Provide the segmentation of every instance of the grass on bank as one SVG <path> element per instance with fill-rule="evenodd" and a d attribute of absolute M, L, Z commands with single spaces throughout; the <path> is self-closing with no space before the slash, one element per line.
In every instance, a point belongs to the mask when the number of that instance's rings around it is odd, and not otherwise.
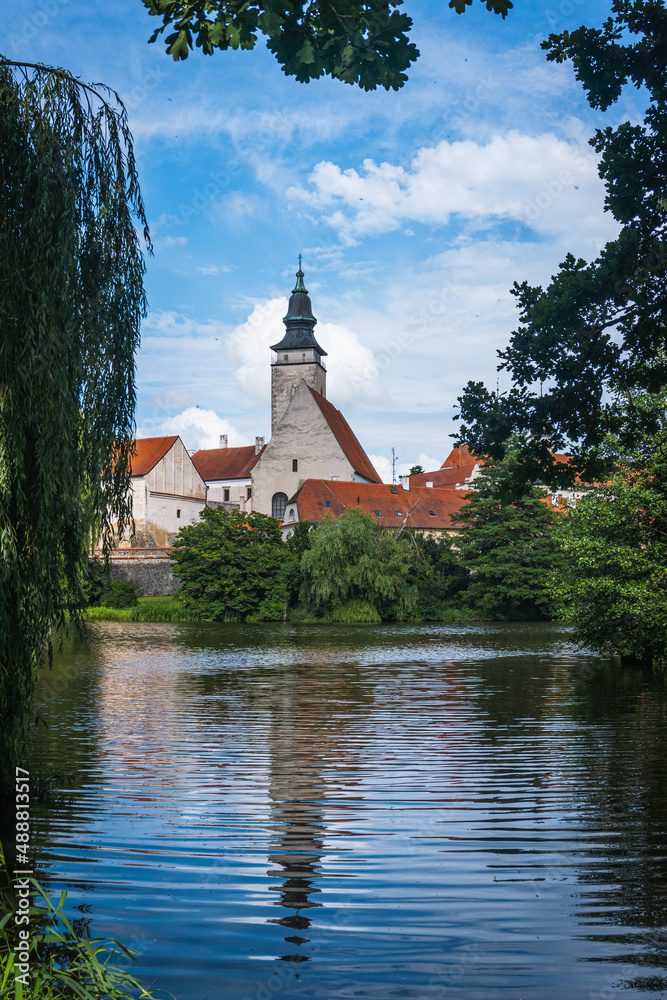
<path fill-rule="evenodd" d="M 163 596 L 140 597 L 138 606 L 131 608 L 110 608 L 94 606 L 87 609 L 86 616 L 88 620 L 99 621 L 162 622 L 172 622 L 197 620 L 172 594 Z M 290 623 L 299 624 L 342 622 L 372 623 L 379 620 L 368 615 L 335 617 L 319 614 L 312 608 L 301 606 L 287 610 L 287 619 Z M 464 608 L 443 607 L 441 615 L 437 617 L 420 618 L 419 621 L 428 621 L 449 624 L 459 624 L 479 622 L 483 619 L 478 612 Z"/>
<path fill-rule="evenodd" d="M 191 615 L 173 595 L 138 597 L 138 606 L 126 608 L 109 608 L 101 606 L 89 607 L 86 611 L 86 619 L 96 621 L 129 621 L 152 622 L 186 621 L 191 620 Z"/>

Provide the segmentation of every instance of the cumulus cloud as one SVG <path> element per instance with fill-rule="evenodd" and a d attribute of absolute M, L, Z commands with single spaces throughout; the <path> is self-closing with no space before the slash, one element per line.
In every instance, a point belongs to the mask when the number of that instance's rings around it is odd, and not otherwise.
<path fill-rule="evenodd" d="M 218 448 L 221 435 L 227 434 L 230 448 L 252 443 L 237 431 L 236 427 L 228 420 L 222 418 L 213 410 L 202 409 L 197 406 L 190 406 L 178 414 L 165 418 L 157 426 L 137 428 L 137 437 L 147 437 L 179 434 L 187 450 Z"/>
<path fill-rule="evenodd" d="M 330 161 L 320 162 L 309 175 L 307 188 L 291 187 L 288 197 L 323 214 L 324 221 L 336 229 L 341 240 L 350 244 L 365 236 L 389 232 L 411 223 L 445 226 L 456 216 L 480 223 L 514 221 L 545 235 L 555 235 L 569 231 L 573 225 L 599 228 L 604 189 L 597 173 L 597 161 L 584 141 L 565 141 L 550 133 L 532 137 L 513 130 L 502 136 L 497 135 L 484 145 L 471 140 L 443 141 L 434 146 L 421 148 L 408 167 L 366 158 L 359 169 L 344 169 Z"/>
<path fill-rule="evenodd" d="M 224 350 L 235 365 L 235 375 L 244 390 L 257 401 L 267 405 L 270 397 L 270 345 L 281 340 L 286 330 L 282 320 L 288 309 L 287 297 L 277 297 L 257 303 L 246 321 L 236 326 L 226 337 L 223 343 Z M 319 321 L 315 330 L 318 342 L 328 353 L 326 360 L 328 368 L 327 395 L 338 406 L 353 401 L 375 402 L 381 399 L 383 390 L 377 379 L 368 377 L 368 373 L 377 371 L 373 353 L 361 343 L 358 334 L 343 324 L 330 323 Z"/>

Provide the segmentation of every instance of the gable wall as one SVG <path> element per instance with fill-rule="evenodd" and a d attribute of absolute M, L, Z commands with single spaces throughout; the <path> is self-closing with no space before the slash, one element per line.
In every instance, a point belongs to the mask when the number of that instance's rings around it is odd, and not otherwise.
<path fill-rule="evenodd" d="M 253 510 L 270 515 L 272 498 L 276 492 L 284 492 L 289 499 L 307 478 L 330 480 L 332 476 L 338 476 L 340 480 L 354 481 L 354 471 L 335 438 L 319 408 L 313 399 L 306 384 L 302 381 L 291 399 L 279 424 L 252 472 L 252 498 Z M 298 472 L 292 472 L 292 461 L 295 457 L 298 461 Z"/>

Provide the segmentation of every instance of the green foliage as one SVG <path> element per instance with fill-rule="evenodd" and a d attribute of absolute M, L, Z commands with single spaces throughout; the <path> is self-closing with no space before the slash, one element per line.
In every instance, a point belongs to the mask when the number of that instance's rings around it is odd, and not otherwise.
<path fill-rule="evenodd" d="M 273 53 L 286 74 L 303 83 L 327 75 L 369 91 L 379 87 L 397 90 L 407 81 L 406 71 L 420 54 L 409 38 L 412 19 L 398 10 L 403 0 L 299 0 L 292 4 L 265 0 L 154 0 L 142 0 L 150 14 L 161 18 L 162 22 L 149 41 L 154 42 L 167 28 L 172 29 L 165 39 L 168 53 L 177 61 L 186 59 L 194 45 L 210 56 L 217 49 L 253 49 L 260 34 L 266 36 L 268 49 Z M 509 0 L 484 0 L 487 9 L 505 17 L 512 4 Z M 473 0 L 450 0 L 449 6 L 461 14 Z"/>
<path fill-rule="evenodd" d="M 342 604 L 334 605 L 329 611 L 325 612 L 322 618 L 323 621 L 346 623 L 379 623 L 383 620 L 376 608 L 367 601 L 360 599 L 352 599 Z"/>
<path fill-rule="evenodd" d="M 84 593 L 87 606 L 95 606 L 99 605 L 101 595 L 109 583 L 109 574 L 108 567 L 102 559 L 94 558 L 88 560 L 87 573 L 84 584 Z"/>
<path fill-rule="evenodd" d="M 3 894 L 2 909 L 7 911 L 0 921 L 0 998 L 31 1000 L 98 1000 L 150 1000 L 153 996 L 128 972 L 113 963 L 133 958 L 132 952 L 114 938 L 108 940 L 92 939 L 86 934 L 87 927 L 75 928 L 64 913 L 66 893 L 62 892 L 56 906 L 35 880 L 31 879 L 35 896 L 40 897 L 40 905 L 31 907 L 30 964 L 30 985 L 15 984 L 14 977 L 20 973 L 14 968 L 16 943 L 12 901 L 7 893 Z"/>
<path fill-rule="evenodd" d="M 298 561 L 283 541 L 278 520 L 259 513 L 246 514 L 236 510 L 229 512 L 223 509 L 206 508 L 202 513 L 200 523 L 182 528 L 174 544 L 174 571 L 181 581 L 178 597 L 195 618 L 230 622 L 278 620 L 283 616 L 298 573 Z"/>
<path fill-rule="evenodd" d="M 85 574 L 90 529 L 94 527 L 109 544 L 112 521 L 126 522 L 134 405 L 134 350 L 138 344 L 140 318 L 144 314 L 143 265 L 135 222 L 148 238 L 125 110 L 115 94 L 102 86 L 87 87 L 62 70 L 16 64 L 0 58 L 0 733 L 0 758 L 11 766 L 38 668 L 53 629 L 79 619 L 86 601 Z"/>
<path fill-rule="evenodd" d="M 311 603 L 332 620 L 378 620 L 371 618 L 355 618 L 350 616 L 375 612 L 381 620 L 407 620 L 414 614 L 417 594 L 414 580 L 422 570 L 407 538 L 396 541 L 359 508 L 350 508 L 335 521 L 329 519 L 321 523 L 313 534 L 310 548 L 303 555 L 301 560 L 302 584 L 300 594 L 302 600 Z"/>
<path fill-rule="evenodd" d="M 609 486 L 592 491 L 558 529 L 556 535 L 564 556 L 559 572 L 553 576 L 549 586 L 553 596 L 561 602 L 561 618 L 573 626 L 575 641 L 602 652 L 619 652 L 622 656 L 664 665 L 667 657 L 667 470 L 659 467 L 649 471 L 616 476 Z"/>
<path fill-rule="evenodd" d="M 192 620 L 192 614 L 187 610 L 176 596 L 170 595 L 168 596 L 158 596 L 139 599 L 139 605 L 131 611 L 129 620 L 143 622 L 161 622 L 184 621 Z"/>
<path fill-rule="evenodd" d="M 306 550 L 310 548 L 312 540 L 312 532 L 316 529 L 306 521 L 297 522 L 292 533 L 287 539 L 287 546 L 290 552 L 300 558 Z"/>
<path fill-rule="evenodd" d="M 667 9 L 661 0 L 613 0 L 612 15 L 600 30 L 586 27 L 552 36 L 543 44 L 550 61 L 570 60 L 592 107 L 605 111 L 617 100 L 624 86 L 631 83 L 649 98 L 643 122 L 625 120 L 598 130 L 590 143 L 600 156 L 599 172 L 606 186 L 606 208 L 622 228 L 618 238 L 608 243 L 592 264 L 569 255 L 547 289 L 516 283 L 513 289 L 520 308 L 520 326 L 499 359 L 514 383 L 508 393 L 498 396 L 480 383 L 468 383 L 460 399 L 462 425 L 459 436 L 478 454 L 501 458 L 513 429 L 522 432 L 521 461 L 517 467 L 525 481 L 572 482 L 576 472 L 593 481 L 607 473 L 611 465 L 603 447 L 606 436 L 612 433 L 631 446 L 638 433 L 656 432 L 655 414 L 637 412 L 627 403 L 643 393 L 657 393 L 667 382 L 664 317 L 667 313 L 667 209 L 663 165 L 667 134 L 667 79 L 664 55 L 667 45 Z M 577 457 L 570 465 L 556 464 L 551 453 L 566 450 Z"/>
<path fill-rule="evenodd" d="M 550 599 L 545 588 L 547 577 L 559 564 L 559 550 L 554 537 L 554 528 L 558 517 L 549 503 L 544 502 L 544 493 L 532 487 L 525 488 L 521 496 L 513 498 L 504 491 L 509 459 L 502 463 L 489 464 L 475 481 L 475 490 L 452 520 L 463 525 L 456 542 L 462 564 L 471 575 L 468 588 L 465 592 L 465 602 L 489 618 L 528 620 L 550 617 Z"/>
<path fill-rule="evenodd" d="M 419 615 L 427 620 L 442 621 L 448 613 L 448 606 L 469 584 L 469 573 L 462 563 L 459 553 L 455 550 L 449 537 L 418 536 L 415 541 L 427 567 L 427 572 L 419 579 L 417 604 Z"/>
<path fill-rule="evenodd" d="M 410 476 L 422 474 L 424 473 L 424 468 L 418 464 L 411 467 L 409 471 Z"/>
<path fill-rule="evenodd" d="M 138 600 L 135 586 L 128 581 L 120 580 L 114 580 L 109 582 L 103 591 L 100 597 L 100 605 L 106 608 L 116 608 L 116 609 L 133 607 L 138 604 Z"/>

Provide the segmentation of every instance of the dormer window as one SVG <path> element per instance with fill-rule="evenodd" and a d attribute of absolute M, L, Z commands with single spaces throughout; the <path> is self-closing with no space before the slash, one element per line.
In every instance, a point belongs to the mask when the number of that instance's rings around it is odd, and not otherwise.
<path fill-rule="evenodd" d="M 330 508 L 331 506 L 331 501 L 327 500 L 325 502 L 325 507 Z"/>
<path fill-rule="evenodd" d="M 397 517 L 402 518 L 403 516 L 403 515 L 402 511 L 398 510 L 396 512 Z"/>
<path fill-rule="evenodd" d="M 436 516 L 434 511 L 433 510 L 429 510 L 429 515 L 432 516 Z"/>
<path fill-rule="evenodd" d="M 381 517 L 382 515 L 380 510 L 375 510 L 375 514 L 377 517 Z"/>

